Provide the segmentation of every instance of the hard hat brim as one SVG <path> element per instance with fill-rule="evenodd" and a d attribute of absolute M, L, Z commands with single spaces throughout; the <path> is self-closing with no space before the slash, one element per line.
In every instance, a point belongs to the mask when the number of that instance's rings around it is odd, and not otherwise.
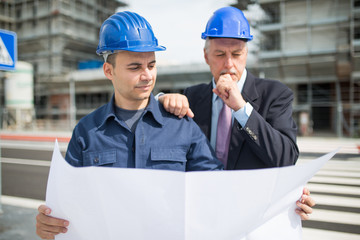
<path fill-rule="evenodd" d="M 232 35 L 208 35 L 204 33 L 203 33 L 201 37 L 202 39 L 206 40 L 208 38 L 232 38 L 239 39 L 245 41 L 251 41 L 253 39 L 253 35 L 251 35 L 248 37 L 230 36 Z"/>
<path fill-rule="evenodd" d="M 123 48 L 116 49 L 112 48 L 107 48 L 99 49 L 95 52 L 99 55 L 101 55 L 105 53 L 113 53 L 117 51 L 123 51 L 140 52 L 150 52 L 161 51 L 165 51 L 166 49 L 166 47 L 162 46 L 158 45 L 160 46 L 144 46 L 140 47 L 138 46 Z"/>
<path fill-rule="evenodd" d="M 138 47 L 131 48 L 131 47 L 123 50 L 125 50 L 125 51 L 142 52 L 150 52 L 161 51 L 165 51 L 166 49 L 166 47 L 162 46 L 158 45 L 160 46 L 145 46 L 140 48 Z"/>

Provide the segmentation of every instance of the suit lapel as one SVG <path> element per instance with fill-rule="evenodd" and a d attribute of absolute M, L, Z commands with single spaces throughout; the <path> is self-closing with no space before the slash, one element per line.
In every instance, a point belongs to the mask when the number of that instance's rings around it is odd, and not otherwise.
<path fill-rule="evenodd" d="M 256 111 L 257 110 L 258 110 L 260 106 L 259 106 L 260 104 L 256 101 L 259 97 L 259 96 L 255 83 L 255 77 L 249 72 L 247 72 L 247 75 L 242 92 L 242 95 L 245 101 L 250 103 Z"/>
<path fill-rule="evenodd" d="M 197 103 L 193 106 L 195 115 L 194 119 L 195 121 L 204 133 L 209 140 L 210 140 L 211 132 L 211 122 L 212 102 L 212 82 L 211 82 L 202 90 L 205 90 L 203 94 L 199 93 L 200 98 L 199 99 Z"/>

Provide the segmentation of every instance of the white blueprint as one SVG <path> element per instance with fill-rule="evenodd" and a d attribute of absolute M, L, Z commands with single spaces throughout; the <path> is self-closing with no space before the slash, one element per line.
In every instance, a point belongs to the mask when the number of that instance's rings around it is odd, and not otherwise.
<path fill-rule="evenodd" d="M 46 203 L 52 210 L 52 216 L 69 220 L 70 224 L 67 233 L 58 235 L 56 239 L 96 240 L 101 239 L 111 240 L 120 239 L 143 240 L 147 239 L 166 240 L 170 239 L 175 240 L 258 240 L 262 239 L 293 240 L 301 239 L 301 219 L 295 212 L 295 203 L 300 197 L 302 193 L 302 188 L 319 169 L 337 152 L 335 151 L 302 165 L 279 168 L 255 170 L 189 172 L 185 173 L 173 171 L 95 167 L 86 167 L 76 168 L 69 165 L 63 158 L 56 142 L 49 175 L 46 197 Z"/>

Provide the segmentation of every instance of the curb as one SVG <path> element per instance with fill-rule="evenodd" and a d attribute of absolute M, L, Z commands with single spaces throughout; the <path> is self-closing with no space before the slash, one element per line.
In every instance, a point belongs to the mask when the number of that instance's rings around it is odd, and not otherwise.
<path fill-rule="evenodd" d="M 33 135 L 14 134 L 10 134 L 2 133 L 0 135 L 0 139 L 4 140 L 8 140 L 27 141 L 31 141 L 50 142 L 55 142 L 56 138 L 58 141 L 59 142 L 64 142 L 68 143 L 70 141 L 71 137 L 52 136 L 38 135 L 37 136 Z"/>
<path fill-rule="evenodd" d="M 4 205 L 8 205 L 18 207 L 28 208 L 33 209 L 38 209 L 39 206 L 46 203 L 45 202 L 45 201 L 27 198 L 16 197 L 12 196 L 2 195 L 1 198 L 1 203 Z"/>

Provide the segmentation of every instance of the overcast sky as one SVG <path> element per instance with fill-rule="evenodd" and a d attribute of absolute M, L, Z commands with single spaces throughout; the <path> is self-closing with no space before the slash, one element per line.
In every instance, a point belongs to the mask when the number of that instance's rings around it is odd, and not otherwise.
<path fill-rule="evenodd" d="M 119 11 L 129 10 L 139 14 L 149 21 L 160 44 L 168 49 L 164 52 L 157 52 L 157 64 L 179 64 L 204 63 L 203 52 L 204 40 L 201 39 L 201 34 L 205 29 L 206 23 L 216 9 L 227 6 L 236 2 L 233 0 L 184 0 L 180 1 L 158 0 L 123 0 L 130 6 L 125 8 L 118 8 Z"/>

